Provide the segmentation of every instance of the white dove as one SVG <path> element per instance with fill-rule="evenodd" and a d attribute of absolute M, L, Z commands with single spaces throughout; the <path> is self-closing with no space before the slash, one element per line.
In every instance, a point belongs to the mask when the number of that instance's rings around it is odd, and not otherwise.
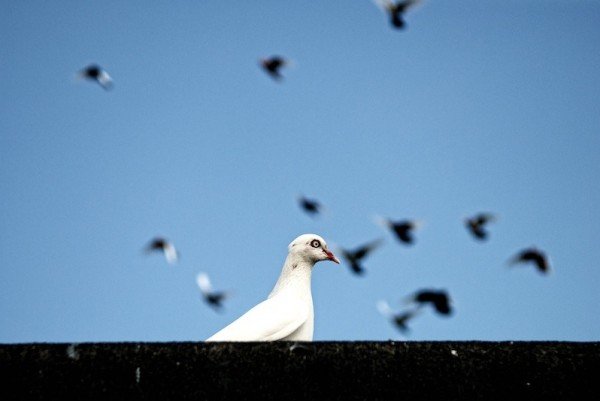
<path fill-rule="evenodd" d="M 313 234 L 303 234 L 290 243 L 288 247 L 288 255 L 285 261 L 279 278 L 267 299 L 252 308 L 236 320 L 206 340 L 207 341 L 274 341 L 278 340 L 301 341 L 312 341 L 314 328 L 314 314 L 311 290 L 311 275 L 313 267 L 318 261 L 329 260 L 339 264 L 339 261 L 332 252 L 328 250 L 326 242 L 320 236 Z"/>

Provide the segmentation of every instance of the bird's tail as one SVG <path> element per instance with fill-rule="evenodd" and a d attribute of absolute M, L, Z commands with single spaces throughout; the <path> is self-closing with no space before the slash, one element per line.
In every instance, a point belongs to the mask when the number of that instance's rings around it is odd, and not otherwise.
<path fill-rule="evenodd" d="M 297 67 L 297 61 L 295 60 L 286 58 L 284 64 L 286 67 L 290 67 L 294 68 Z"/>
<path fill-rule="evenodd" d="M 490 222 L 496 222 L 500 219 L 500 215 L 496 213 L 486 213 L 486 215 Z"/>
<path fill-rule="evenodd" d="M 408 305 L 412 304 L 415 302 L 415 298 L 416 294 L 414 293 L 410 294 L 405 296 L 406 297 L 401 298 L 400 303 L 407 306 Z"/>
<path fill-rule="evenodd" d="M 421 219 L 417 219 L 419 220 L 413 220 L 412 222 L 414 229 L 418 229 L 418 230 L 422 229 L 425 225 L 425 221 Z"/>
<path fill-rule="evenodd" d="M 515 256 L 511 256 L 505 263 L 507 267 L 511 267 L 519 263 L 520 263 L 520 256 L 518 255 L 513 255 Z"/>

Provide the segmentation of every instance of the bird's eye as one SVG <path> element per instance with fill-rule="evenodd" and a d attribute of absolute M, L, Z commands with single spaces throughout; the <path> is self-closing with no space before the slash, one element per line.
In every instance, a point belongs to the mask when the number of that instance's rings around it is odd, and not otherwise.
<path fill-rule="evenodd" d="M 319 241 L 315 239 L 311 242 L 311 246 L 315 248 L 319 248 L 321 245 L 320 241 Z"/>

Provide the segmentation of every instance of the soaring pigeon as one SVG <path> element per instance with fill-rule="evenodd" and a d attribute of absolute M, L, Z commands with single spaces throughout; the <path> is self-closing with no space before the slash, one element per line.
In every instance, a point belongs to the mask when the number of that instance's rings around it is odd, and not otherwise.
<path fill-rule="evenodd" d="M 488 232 L 486 231 L 484 226 L 488 223 L 496 220 L 496 216 L 490 213 L 480 213 L 472 217 L 465 219 L 465 224 L 467 228 L 475 238 L 481 240 L 485 240 L 488 236 Z"/>
<path fill-rule="evenodd" d="M 315 215 L 319 213 L 320 213 L 322 206 L 317 200 L 307 198 L 304 196 L 299 196 L 298 199 L 301 208 L 306 212 L 311 215 Z"/>
<path fill-rule="evenodd" d="M 268 58 L 260 58 L 260 65 L 266 73 L 270 75 L 273 79 L 278 80 L 282 80 L 283 76 L 280 71 L 281 68 L 289 64 L 288 60 L 280 56 L 272 56 Z"/>
<path fill-rule="evenodd" d="M 197 284 L 200 290 L 205 301 L 213 308 L 218 311 L 222 309 L 223 305 L 222 303 L 229 295 L 229 293 L 222 291 L 215 291 L 212 287 L 209 277 L 206 272 L 200 272 L 196 278 Z"/>
<path fill-rule="evenodd" d="M 420 2 L 422 0 L 400 0 L 395 2 L 392 0 L 374 0 L 377 5 L 389 15 L 391 24 L 397 29 L 401 29 L 405 28 L 406 24 L 403 17 L 405 12 Z"/>
<path fill-rule="evenodd" d="M 274 341 L 278 340 L 301 341 L 312 341 L 314 328 L 314 312 L 311 291 L 311 274 L 314 266 L 318 261 L 329 260 L 339 264 L 339 261 L 329 249 L 323 238 L 314 234 L 305 234 L 298 237 L 289 244 L 287 257 L 285 261 L 279 278 L 267 299 L 252 308 L 236 320 L 205 341 Z"/>
<path fill-rule="evenodd" d="M 340 253 L 341 257 L 345 259 L 350 265 L 351 270 L 356 274 L 360 275 L 364 274 L 365 270 L 361 264 L 362 259 L 366 257 L 370 253 L 379 246 L 380 246 L 383 240 L 379 239 L 374 241 L 367 243 L 357 248 L 350 250 L 341 248 Z"/>
<path fill-rule="evenodd" d="M 511 264 L 529 262 L 533 262 L 538 271 L 544 274 L 550 273 L 550 264 L 547 255 L 543 252 L 533 247 L 531 247 L 521 251 L 508 262 Z"/>
<path fill-rule="evenodd" d="M 414 231 L 422 226 L 422 222 L 415 220 L 407 220 L 409 219 L 395 221 L 385 218 L 377 218 L 377 222 L 381 225 L 388 228 L 394 233 L 398 240 L 405 244 L 412 245 L 415 241 L 413 234 Z"/>
<path fill-rule="evenodd" d="M 419 309 L 413 309 L 400 312 L 394 312 L 386 301 L 380 300 L 377 304 L 377 308 L 381 314 L 391 320 L 394 324 L 401 332 L 406 333 L 409 331 L 408 322 L 413 318 L 419 313 Z"/>
<path fill-rule="evenodd" d="M 152 252 L 159 251 L 163 253 L 166 259 L 169 264 L 175 264 L 178 260 L 179 254 L 172 243 L 166 239 L 161 237 L 156 237 L 150 241 L 146 247 L 146 252 Z"/>
<path fill-rule="evenodd" d="M 444 315 L 448 315 L 452 314 L 451 300 L 447 292 L 443 290 L 428 290 L 426 289 L 418 291 L 410 297 L 410 300 L 420 305 L 424 305 L 429 304 L 434 308 L 437 313 Z"/>
<path fill-rule="evenodd" d="M 113 81 L 109 74 L 100 66 L 95 64 L 92 64 L 79 71 L 79 77 L 95 81 L 104 89 L 107 90 L 111 89 L 113 86 Z"/>

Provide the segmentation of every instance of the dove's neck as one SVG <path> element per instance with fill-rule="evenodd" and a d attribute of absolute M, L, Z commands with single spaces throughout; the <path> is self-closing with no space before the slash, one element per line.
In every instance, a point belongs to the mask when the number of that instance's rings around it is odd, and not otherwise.
<path fill-rule="evenodd" d="M 308 261 L 293 254 L 288 254 L 278 280 L 269 296 L 269 298 L 281 293 L 293 294 L 302 297 L 306 297 L 312 299 L 311 292 L 311 275 L 314 264 L 313 262 Z"/>

